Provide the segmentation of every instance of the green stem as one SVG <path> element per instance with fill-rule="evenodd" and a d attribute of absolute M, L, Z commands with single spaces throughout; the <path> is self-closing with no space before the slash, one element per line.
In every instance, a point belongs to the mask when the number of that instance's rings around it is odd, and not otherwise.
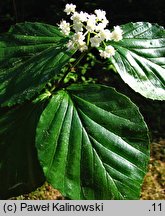
<path fill-rule="evenodd" d="M 70 72 L 70 70 L 67 70 L 64 74 L 60 81 L 56 84 L 58 85 L 53 86 L 51 90 L 49 91 L 51 92 L 56 89 L 60 88 L 62 85 L 64 80 Z M 71 68 L 72 68 L 76 67 L 83 58 L 88 52 L 87 50 L 85 53 L 84 51 L 73 65 Z"/>
<path fill-rule="evenodd" d="M 74 63 L 72 67 L 74 67 L 72 68 L 76 67 L 83 58 L 88 52 L 83 52 L 79 57 L 75 63 Z"/>
<path fill-rule="evenodd" d="M 105 49 L 106 45 L 106 44 L 103 40 L 102 44 L 103 43 Z"/>
<path fill-rule="evenodd" d="M 89 46 L 90 38 L 90 32 L 88 32 L 87 39 L 87 46 Z"/>

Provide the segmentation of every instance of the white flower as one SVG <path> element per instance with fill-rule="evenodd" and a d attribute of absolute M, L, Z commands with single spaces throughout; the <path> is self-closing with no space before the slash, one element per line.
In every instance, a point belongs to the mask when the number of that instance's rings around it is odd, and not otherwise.
<path fill-rule="evenodd" d="M 106 19 L 106 12 L 102 10 L 99 9 L 94 11 L 97 17 L 97 19 L 101 21 L 102 20 Z"/>
<path fill-rule="evenodd" d="M 74 42 L 79 43 L 79 41 L 83 41 L 85 38 L 85 37 L 82 32 L 78 32 L 74 34 L 72 38 Z"/>
<path fill-rule="evenodd" d="M 122 40 L 123 37 L 122 36 L 123 32 L 121 28 L 119 27 L 121 26 L 116 26 L 115 25 L 114 30 L 111 34 L 111 39 L 115 41 L 119 41 Z"/>
<path fill-rule="evenodd" d="M 84 41 L 85 37 L 82 32 L 78 32 L 74 34 L 72 38 L 72 41 L 75 47 L 77 47 L 81 52 L 81 50 L 85 50 L 86 48 L 86 43 Z"/>
<path fill-rule="evenodd" d="M 113 31 L 111 33 L 106 27 L 109 22 L 106 17 L 106 12 L 102 10 L 99 9 L 94 11 L 94 14 L 89 14 L 85 12 L 81 11 L 79 12 L 75 11 L 76 7 L 76 5 L 70 4 L 66 4 L 65 9 L 64 11 L 69 15 L 73 23 L 72 24 L 68 23 L 64 20 L 63 19 L 59 25 L 59 27 L 63 33 L 63 34 L 68 35 L 70 34 L 70 30 L 71 26 L 73 31 L 74 29 L 74 34 L 72 35 L 70 40 L 67 44 L 68 49 L 77 49 L 81 51 L 82 52 L 88 49 L 88 46 L 95 47 L 99 47 L 103 42 L 105 45 L 104 41 L 115 40 L 113 41 L 118 41 L 122 39 L 124 37 L 122 36 L 123 32 L 122 30 L 119 26 L 115 26 Z M 108 58 L 114 55 L 115 55 L 115 49 L 110 44 L 109 46 L 105 46 L 105 50 L 99 50 L 100 54 L 100 56 L 104 58 Z"/>
<path fill-rule="evenodd" d="M 86 51 L 88 48 L 85 42 L 82 42 L 84 43 L 78 46 L 80 47 L 78 47 L 81 52 Z"/>
<path fill-rule="evenodd" d="M 96 28 L 96 16 L 94 15 L 89 15 L 88 18 L 86 28 L 88 32 L 94 32 Z"/>
<path fill-rule="evenodd" d="M 106 27 L 109 22 L 106 18 L 102 20 L 102 25 L 104 25 Z"/>
<path fill-rule="evenodd" d="M 81 10 L 80 15 L 81 22 L 86 22 L 88 20 L 89 14 L 85 12 L 82 12 Z"/>
<path fill-rule="evenodd" d="M 100 54 L 101 57 L 105 58 L 109 58 L 114 55 L 115 55 L 115 50 L 113 46 L 109 45 L 110 46 L 106 46 L 104 52 L 103 50 L 99 50 Z"/>
<path fill-rule="evenodd" d="M 84 42 L 85 43 L 83 40 L 79 39 L 79 40 L 74 43 L 76 43 L 78 47 L 84 46 Z"/>
<path fill-rule="evenodd" d="M 60 28 L 62 33 L 65 35 L 69 35 L 70 31 L 70 23 L 68 23 L 64 20 L 62 20 L 59 25 L 59 29 Z"/>
<path fill-rule="evenodd" d="M 68 49 L 69 50 L 73 50 L 75 47 L 75 45 L 73 41 L 71 40 L 69 40 L 69 41 L 66 45 Z"/>
<path fill-rule="evenodd" d="M 79 32 L 83 31 L 83 24 L 80 22 L 73 22 L 73 28 L 77 34 L 77 32 Z"/>
<path fill-rule="evenodd" d="M 89 14 L 81 11 L 80 13 L 76 12 L 75 11 L 71 17 L 71 20 L 73 20 L 73 22 L 84 22 L 88 20 L 88 18 Z"/>
<path fill-rule="evenodd" d="M 97 19 L 96 15 L 92 14 L 89 15 L 88 13 L 88 20 L 90 20 L 92 22 L 96 22 L 96 17 Z"/>
<path fill-rule="evenodd" d="M 64 12 L 68 13 L 67 14 L 67 15 L 71 15 L 70 14 L 75 12 L 76 5 L 73 5 L 72 3 L 70 4 L 66 4 Z"/>
<path fill-rule="evenodd" d="M 95 31 L 98 32 L 102 30 L 104 30 L 104 29 L 106 26 L 106 24 L 102 23 L 98 23 L 96 26 Z"/>
<path fill-rule="evenodd" d="M 80 50 L 82 52 L 88 49 L 87 45 L 86 44 L 83 40 L 84 38 L 82 34 L 81 35 L 81 31 L 80 33 L 76 34 L 76 36 L 74 35 L 72 39 L 73 40 L 70 40 L 67 44 L 68 50 L 72 50 L 72 49 L 76 48 Z"/>
<path fill-rule="evenodd" d="M 91 47 L 99 47 L 102 40 L 100 40 L 102 39 L 97 36 L 95 36 L 91 38 L 90 37 Z"/>
<path fill-rule="evenodd" d="M 107 29 L 102 29 L 104 30 L 100 30 L 100 32 L 98 34 L 102 41 L 105 40 L 107 41 L 111 39 L 111 32 Z"/>
<path fill-rule="evenodd" d="M 110 54 L 110 56 L 116 55 L 115 54 L 115 50 L 113 46 L 109 45 L 105 47 L 105 51 L 109 54 Z"/>
<path fill-rule="evenodd" d="M 80 13 L 76 12 L 75 11 L 71 17 L 71 20 L 73 20 L 73 22 L 81 22 L 81 18 Z"/>

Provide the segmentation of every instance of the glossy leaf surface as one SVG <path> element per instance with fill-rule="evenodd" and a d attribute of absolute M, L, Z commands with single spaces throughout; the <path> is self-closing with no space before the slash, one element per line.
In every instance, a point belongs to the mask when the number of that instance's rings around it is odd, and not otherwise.
<path fill-rule="evenodd" d="M 38 161 L 35 146 L 35 134 L 36 126 L 44 105 L 42 103 L 38 104 L 25 104 L 22 106 L 8 110 L 5 108 L 0 108 L 0 199 L 4 199 L 30 192 L 40 186 L 41 186 L 44 181 L 43 173 Z"/>
<path fill-rule="evenodd" d="M 147 129 L 142 117 L 137 108 L 128 98 L 111 88 L 99 85 L 94 85 L 73 85 L 64 90 L 59 91 L 52 97 L 49 103 L 41 115 L 37 129 L 36 138 L 36 144 L 38 152 L 38 156 L 46 177 L 48 181 L 66 197 L 70 199 L 138 199 L 143 178 L 145 174 L 149 158 L 149 145 Z"/>
<path fill-rule="evenodd" d="M 122 79 L 134 90 L 147 98 L 155 99 L 160 100 L 165 100 L 165 30 L 161 27 L 156 24 L 152 24 L 144 22 L 139 22 L 135 23 L 129 23 L 121 26 L 124 33 L 122 41 L 109 43 L 116 48 L 116 52 L 115 56 L 109 59 L 111 63 L 115 66 Z"/>
<path fill-rule="evenodd" d="M 30 99 L 43 89 L 46 83 L 57 75 L 60 71 L 60 70 L 70 58 L 74 51 L 68 52 L 65 46 L 68 39 L 61 34 L 57 27 L 45 24 L 25 22 L 26 23 L 17 24 L 13 27 L 12 27 L 8 33 L 0 36 L 0 106 L 11 106 L 15 104 L 24 102 L 25 100 Z"/>

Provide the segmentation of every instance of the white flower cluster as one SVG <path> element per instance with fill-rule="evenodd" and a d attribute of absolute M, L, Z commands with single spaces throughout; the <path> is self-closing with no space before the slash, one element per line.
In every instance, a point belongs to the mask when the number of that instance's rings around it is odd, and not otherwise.
<path fill-rule="evenodd" d="M 94 11 L 94 14 L 90 14 L 81 11 L 80 13 L 76 11 L 76 5 L 70 4 L 66 4 L 64 12 L 68 15 L 71 15 L 70 19 L 71 19 L 73 23 L 72 25 L 64 20 L 60 21 L 59 28 L 60 28 L 62 33 L 67 36 L 70 34 L 71 27 L 72 27 L 75 33 L 71 36 L 71 38 L 68 43 L 67 46 L 69 50 L 72 49 L 76 48 L 80 50 L 82 52 L 88 49 L 89 46 L 94 47 L 99 47 L 104 44 L 104 48 L 103 50 L 99 50 L 100 54 L 100 56 L 104 58 L 108 58 L 114 55 L 115 55 L 115 51 L 114 47 L 110 45 L 106 46 L 106 43 L 103 41 L 109 41 L 111 40 L 118 41 L 122 40 L 122 35 L 123 31 L 122 30 L 119 26 L 115 26 L 113 31 L 111 33 L 106 27 L 109 22 L 106 17 L 106 12 L 102 10 L 99 9 Z"/>

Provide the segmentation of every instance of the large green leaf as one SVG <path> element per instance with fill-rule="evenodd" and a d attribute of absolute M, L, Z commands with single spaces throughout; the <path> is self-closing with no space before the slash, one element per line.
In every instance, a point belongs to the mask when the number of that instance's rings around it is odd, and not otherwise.
<path fill-rule="evenodd" d="M 47 179 L 53 186 L 61 191 L 64 196 L 73 199 L 138 199 L 143 178 L 145 174 L 149 158 L 149 144 L 146 125 L 136 106 L 126 97 L 120 94 L 113 89 L 105 86 L 92 85 L 73 85 L 64 90 L 57 92 L 51 99 L 49 103 L 41 115 L 37 129 L 36 138 L 36 143 L 39 159 Z"/>
<path fill-rule="evenodd" d="M 43 102 L 38 104 L 25 104 L 22 106 L 8 110 L 5 108 L 0 108 L 0 199 L 5 199 L 10 197 L 19 195 L 25 193 L 30 192 L 42 184 L 44 180 L 43 173 L 38 161 L 35 145 L 35 132 L 37 123 L 39 119 L 40 115 L 44 108 Z"/>
<path fill-rule="evenodd" d="M 165 30 L 161 27 L 156 24 L 152 24 L 144 22 L 139 22 L 135 23 L 130 23 L 121 26 L 124 32 L 123 36 L 123 40 L 116 42 L 110 42 L 109 44 L 113 45 L 117 49 L 115 56 L 110 58 L 111 63 L 115 66 L 122 79 L 134 90 L 144 96 L 148 98 L 160 100 L 165 100 Z"/>
<path fill-rule="evenodd" d="M 25 22 L 25 23 L 18 24 L 11 28 L 9 32 L 0 36 L 0 105 L 5 106 L 10 106 L 19 103 L 21 103 L 27 99 L 31 98 L 43 89 L 46 83 L 58 74 L 60 70 L 70 58 L 74 51 L 67 51 L 65 45 L 68 39 L 61 34 L 57 27 L 45 24 Z"/>

